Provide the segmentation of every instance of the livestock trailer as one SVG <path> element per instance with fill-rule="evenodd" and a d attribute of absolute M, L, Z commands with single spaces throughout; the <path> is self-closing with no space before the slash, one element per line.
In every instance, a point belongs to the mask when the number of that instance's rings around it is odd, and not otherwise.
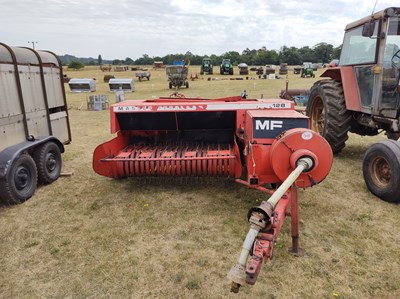
<path fill-rule="evenodd" d="M 45 184 L 51 183 L 59 177 L 61 170 L 61 155 L 64 151 L 64 144 L 70 143 L 71 136 L 61 63 L 54 53 L 47 51 L 38 51 L 28 48 L 11 47 L 3 43 L 0 43 L 0 177 L 0 199 L 10 203 L 21 203 L 33 195 L 38 181 Z"/>
<path fill-rule="evenodd" d="M 92 92 L 96 91 L 96 80 L 88 78 L 73 78 L 68 82 L 70 89 L 71 92 Z"/>

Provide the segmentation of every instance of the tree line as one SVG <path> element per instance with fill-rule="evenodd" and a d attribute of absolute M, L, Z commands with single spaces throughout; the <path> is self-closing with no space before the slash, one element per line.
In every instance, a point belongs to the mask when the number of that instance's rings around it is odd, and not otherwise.
<path fill-rule="evenodd" d="M 312 47 L 307 46 L 300 48 L 283 46 L 280 50 L 269 50 L 265 47 L 258 49 L 251 49 L 247 48 L 240 53 L 236 51 L 231 51 L 218 55 L 197 55 L 188 51 L 184 54 L 169 54 L 163 57 L 157 56 L 151 58 L 148 54 L 144 54 L 139 58 L 134 60 L 129 57 L 122 59 L 115 59 L 111 61 L 104 61 L 100 54 L 97 59 L 91 58 L 77 58 L 71 60 L 71 56 L 67 55 L 70 60 L 67 64 L 60 56 L 61 61 L 66 65 L 75 64 L 79 63 L 83 65 L 100 65 L 104 64 L 121 65 L 151 65 L 156 61 L 161 61 L 166 65 L 171 65 L 175 59 L 183 59 L 190 62 L 191 65 L 201 65 L 203 57 L 209 57 L 214 65 L 219 65 L 224 58 L 229 58 L 234 65 L 241 63 L 245 63 L 250 66 L 265 65 L 271 64 L 278 65 L 282 63 L 287 63 L 290 65 L 300 65 L 304 62 L 323 63 L 327 63 L 333 59 L 339 58 L 341 49 L 341 46 L 335 47 L 330 44 L 322 42 Z"/>

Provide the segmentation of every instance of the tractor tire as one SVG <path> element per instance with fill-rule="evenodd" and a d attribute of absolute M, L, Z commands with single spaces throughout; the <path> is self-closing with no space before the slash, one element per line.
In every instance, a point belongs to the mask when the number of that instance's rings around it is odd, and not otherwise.
<path fill-rule="evenodd" d="M 393 140 L 385 140 L 374 144 L 368 149 L 363 158 L 363 174 L 365 182 L 369 191 L 384 201 L 393 202 L 400 202 L 400 143 Z"/>
<path fill-rule="evenodd" d="M 172 82 L 169 82 L 169 89 L 172 89 L 173 85 L 172 87 Z"/>
<path fill-rule="evenodd" d="M 229 74 L 232 75 L 234 74 L 233 68 L 229 70 Z"/>
<path fill-rule="evenodd" d="M 333 80 L 322 80 L 317 82 L 311 87 L 308 103 L 306 109 L 306 115 L 310 117 L 311 129 L 323 136 L 327 140 L 331 147 L 334 154 L 340 153 L 345 146 L 345 143 L 348 138 L 348 131 L 351 129 L 352 115 L 346 108 L 342 84 L 340 82 Z"/>
<path fill-rule="evenodd" d="M 61 172 L 62 164 L 62 160 L 60 150 L 58 146 L 53 142 L 47 142 L 38 147 L 33 154 L 33 158 L 36 164 L 38 175 L 38 182 L 45 184 L 49 184 L 53 182 L 59 178 Z"/>
<path fill-rule="evenodd" d="M 1 192 L 0 195 L 2 200 L 10 204 L 18 204 L 23 202 L 30 198 L 34 193 L 36 189 L 37 183 L 37 170 L 34 159 L 28 154 L 21 154 L 13 163 L 7 173 L 5 178 L 0 179 L 0 188 Z"/>
<path fill-rule="evenodd" d="M 189 82 L 187 80 L 185 83 L 186 88 L 189 88 Z"/>

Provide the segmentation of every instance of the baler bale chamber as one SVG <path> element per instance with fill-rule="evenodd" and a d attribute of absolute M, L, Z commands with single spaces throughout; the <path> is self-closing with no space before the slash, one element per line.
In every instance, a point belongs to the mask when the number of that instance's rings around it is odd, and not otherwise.
<path fill-rule="evenodd" d="M 332 164 L 332 152 L 329 145 L 321 136 L 309 129 L 309 118 L 295 111 L 293 102 L 281 99 L 261 99 L 245 100 L 240 97 L 228 97 L 212 100 L 193 98 L 162 98 L 150 100 L 133 100 L 117 103 L 110 108 L 111 124 L 111 133 L 118 133 L 115 138 L 98 146 L 94 151 L 93 168 L 98 174 L 114 178 L 133 177 L 226 177 L 233 178 L 240 184 L 268 193 L 272 196 L 258 207 L 250 209 L 248 216 L 251 227 L 238 261 L 227 275 L 232 282 L 232 291 L 237 292 L 242 284 L 255 284 L 262 263 L 272 256 L 273 246 L 286 216 L 290 216 L 292 224 L 292 252 L 299 255 L 298 237 L 299 233 L 297 195 L 297 187 L 306 188 L 321 182 L 328 174 Z"/>

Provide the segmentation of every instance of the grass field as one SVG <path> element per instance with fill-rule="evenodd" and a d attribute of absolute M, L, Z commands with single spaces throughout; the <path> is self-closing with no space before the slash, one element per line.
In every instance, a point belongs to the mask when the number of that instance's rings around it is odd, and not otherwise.
<path fill-rule="evenodd" d="M 132 179 L 114 180 L 96 175 L 91 168 L 93 150 L 99 144 L 114 137 L 109 133 L 109 111 L 86 111 L 86 93 L 71 93 L 66 86 L 73 140 L 63 155 L 63 172 L 72 172 L 73 176 L 63 176 L 51 185 L 39 186 L 34 196 L 23 204 L 12 206 L 0 205 L 0 298 L 400 298 L 400 233 L 400 206 L 381 201 L 368 192 L 362 177 L 362 156 L 371 143 L 386 138 L 382 135 L 373 138 L 351 135 L 344 151 L 334 158 L 333 168 L 326 180 L 314 187 L 300 192 L 300 245 L 306 251 L 303 257 L 293 257 L 287 252 L 290 245 L 290 223 L 287 219 L 275 248 L 274 259 L 263 266 L 256 285 L 243 287 L 239 294 L 232 294 L 226 274 L 237 259 L 248 227 L 246 216 L 249 208 L 257 205 L 266 198 L 265 194 L 240 186 L 229 180 L 199 181 L 166 179 L 161 181 Z M 209 98 L 238 95 L 245 89 L 250 97 L 276 98 L 285 85 L 285 80 L 261 80 L 255 75 L 250 75 L 254 80 L 223 80 L 231 77 L 214 75 L 215 80 L 202 79 L 190 82 L 190 88 L 178 90 L 187 96 Z M 171 95 L 164 70 L 151 70 L 152 74 L 150 81 L 135 82 L 136 92 L 125 94 L 125 98 L 140 99 Z M 94 67 L 79 71 L 64 71 L 70 77 L 97 78 L 97 94 L 109 94 L 110 102 L 114 102 L 114 96 L 103 81 L 104 73 Z M 290 88 L 308 88 L 316 79 L 308 79 L 289 74 Z M 113 73 L 117 78 L 134 77 L 134 71 Z M 191 72 L 199 72 L 199 67 L 191 67 Z"/>

